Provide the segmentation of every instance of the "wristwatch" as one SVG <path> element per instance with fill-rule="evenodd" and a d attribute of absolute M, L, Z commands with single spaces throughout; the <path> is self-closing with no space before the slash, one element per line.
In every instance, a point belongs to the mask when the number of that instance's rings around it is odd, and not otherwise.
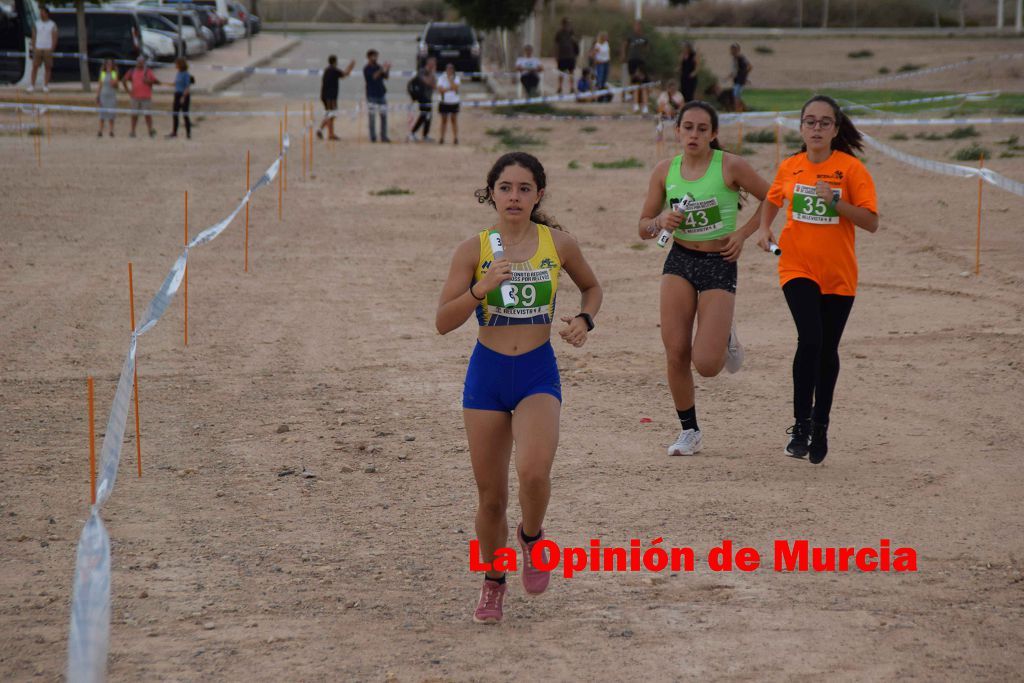
<path fill-rule="evenodd" d="M 582 312 L 574 317 L 584 319 L 588 329 L 588 332 L 593 330 L 595 326 L 593 319 L 591 315 L 587 313 Z"/>
<path fill-rule="evenodd" d="M 828 206 L 829 209 L 835 209 L 837 204 L 840 199 L 840 195 L 838 192 L 834 192 L 831 200 Z"/>

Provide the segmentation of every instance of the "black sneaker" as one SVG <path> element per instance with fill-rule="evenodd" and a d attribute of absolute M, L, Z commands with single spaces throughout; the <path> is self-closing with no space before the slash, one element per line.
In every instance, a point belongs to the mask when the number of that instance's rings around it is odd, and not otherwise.
<path fill-rule="evenodd" d="M 804 458 L 808 453 L 808 446 L 811 434 L 811 419 L 805 419 L 801 420 L 799 418 L 791 427 L 786 430 L 787 434 L 791 435 L 791 440 L 785 449 L 785 453 L 790 456 L 796 458 Z"/>
<path fill-rule="evenodd" d="M 810 443 L 808 447 L 809 462 L 813 464 L 819 464 L 824 460 L 828 452 L 828 445 L 827 434 L 828 424 L 814 422 L 812 428 Z"/>

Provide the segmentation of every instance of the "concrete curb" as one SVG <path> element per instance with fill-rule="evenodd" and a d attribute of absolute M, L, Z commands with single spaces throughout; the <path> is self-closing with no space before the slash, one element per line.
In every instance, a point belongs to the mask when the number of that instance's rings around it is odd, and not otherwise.
<path fill-rule="evenodd" d="M 250 62 L 243 65 L 243 68 L 262 66 L 276 59 L 290 51 L 296 47 L 302 42 L 300 38 L 294 38 L 270 53 L 261 57 L 256 58 Z M 226 73 L 222 79 L 213 83 L 208 87 L 200 92 L 213 93 L 224 90 L 250 75 L 242 72 Z"/>

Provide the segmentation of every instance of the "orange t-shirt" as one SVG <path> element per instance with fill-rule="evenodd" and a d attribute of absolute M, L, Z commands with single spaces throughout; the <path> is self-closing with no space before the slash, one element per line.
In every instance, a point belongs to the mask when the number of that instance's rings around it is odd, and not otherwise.
<path fill-rule="evenodd" d="M 877 201 L 873 179 L 860 160 L 836 149 L 827 160 L 819 164 L 810 163 L 805 152 L 788 157 L 781 165 L 765 200 L 781 208 L 784 199 L 788 200 L 787 221 L 779 239 L 779 245 L 782 251 L 779 261 L 780 286 L 795 278 L 808 278 L 817 283 L 823 294 L 854 296 L 856 292 L 858 271 L 855 248 L 855 226 L 849 219 L 842 217 L 815 193 L 815 185 L 821 179 L 840 192 L 841 200 L 877 213 Z"/>

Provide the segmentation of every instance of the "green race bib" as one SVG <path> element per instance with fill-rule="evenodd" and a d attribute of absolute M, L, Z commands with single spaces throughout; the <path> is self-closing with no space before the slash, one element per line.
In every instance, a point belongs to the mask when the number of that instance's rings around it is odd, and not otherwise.
<path fill-rule="evenodd" d="M 793 220 L 813 224 L 839 224 L 839 216 L 834 207 L 830 208 L 828 202 L 818 197 L 814 186 L 795 184 L 791 208 Z M 841 189 L 833 189 L 833 192 L 841 196 Z"/>
<path fill-rule="evenodd" d="M 511 278 L 516 303 L 510 307 L 503 306 L 500 288 L 490 291 L 487 296 L 489 314 L 519 319 L 530 319 L 540 316 L 547 316 L 550 323 L 550 307 L 552 296 L 552 281 L 550 269 L 512 271 Z"/>

